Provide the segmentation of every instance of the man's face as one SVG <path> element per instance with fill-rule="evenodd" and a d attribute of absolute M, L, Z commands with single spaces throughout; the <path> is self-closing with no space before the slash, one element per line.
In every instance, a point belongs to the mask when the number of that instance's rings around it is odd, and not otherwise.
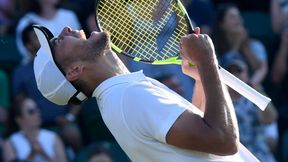
<path fill-rule="evenodd" d="M 93 61 L 99 55 L 103 54 L 105 50 L 110 48 L 109 43 L 110 43 L 110 39 L 108 34 L 104 32 L 92 32 L 89 38 L 87 40 L 85 33 L 81 30 L 73 30 L 69 27 L 65 27 L 62 31 L 59 36 L 52 39 L 51 41 L 54 51 L 54 55 L 57 63 L 58 63 L 65 69 L 71 63 L 75 61 Z"/>

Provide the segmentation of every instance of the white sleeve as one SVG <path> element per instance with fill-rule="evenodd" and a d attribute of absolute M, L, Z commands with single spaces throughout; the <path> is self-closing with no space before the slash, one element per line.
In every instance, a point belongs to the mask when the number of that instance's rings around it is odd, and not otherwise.
<path fill-rule="evenodd" d="M 154 85 L 142 84 L 135 84 L 127 89 L 124 95 L 123 102 L 123 115 L 127 124 L 128 128 L 137 136 L 143 138 L 149 138 L 160 141 L 166 143 L 166 135 L 171 127 L 179 116 L 187 109 L 193 104 L 189 105 L 185 102 L 182 102 L 183 98 L 182 98 L 176 94 L 169 92 L 169 90 Z"/>

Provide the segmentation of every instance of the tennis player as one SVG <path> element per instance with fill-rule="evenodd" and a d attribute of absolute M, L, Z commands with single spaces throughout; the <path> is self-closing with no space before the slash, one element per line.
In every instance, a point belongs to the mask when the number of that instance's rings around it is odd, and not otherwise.
<path fill-rule="evenodd" d="M 110 36 L 104 32 L 92 32 L 87 40 L 83 31 L 76 31 L 66 26 L 58 37 L 54 37 L 49 30 L 42 26 L 35 26 L 34 29 L 40 42 L 41 46 L 34 61 L 34 68 L 37 85 L 42 94 L 52 102 L 61 105 L 72 103 L 80 103 L 88 97 L 96 97 L 103 120 L 117 141 L 132 161 L 139 162 L 191 162 L 224 161 L 251 162 L 258 161 L 239 141 L 238 128 L 232 103 L 227 90 L 220 81 L 213 43 L 207 35 L 200 34 L 200 28 L 195 28 L 195 33 L 182 38 L 180 45 L 181 56 L 184 60 L 182 67 L 183 73 L 195 79 L 196 83 L 195 92 L 192 100 L 192 104 L 159 82 L 143 75 L 142 71 L 130 73 L 118 57 L 111 49 Z M 189 67 L 188 61 L 197 64 L 197 68 Z"/>

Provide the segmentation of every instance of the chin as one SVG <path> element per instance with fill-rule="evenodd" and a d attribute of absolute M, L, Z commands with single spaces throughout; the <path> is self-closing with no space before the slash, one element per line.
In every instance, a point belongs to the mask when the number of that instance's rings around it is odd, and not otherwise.
<path fill-rule="evenodd" d="M 109 49 L 111 49 L 111 43 L 110 34 L 107 32 L 101 32 L 100 38 L 99 39 L 96 43 L 96 47 L 97 49 L 95 50 L 103 51 Z"/>

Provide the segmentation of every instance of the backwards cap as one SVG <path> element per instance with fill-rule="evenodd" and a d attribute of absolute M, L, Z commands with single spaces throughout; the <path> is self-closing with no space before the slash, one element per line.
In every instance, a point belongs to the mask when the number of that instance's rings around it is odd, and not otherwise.
<path fill-rule="evenodd" d="M 52 33 L 46 28 L 38 25 L 34 25 L 33 27 L 41 46 L 37 53 L 37 54 L 34 60 L 34 73 L 37 84 L 37 86 L 40 91 L 42 95 L 50 101 L 58 105 L 65 105 L 70 103 L 73 104 L 79 104 L 87 98 L 83 93 L 76 89 L 74 85 L 66 79 L 64 73 L 58 65 L 55 60 L 54 56 L 53 49 L 50 42 L 53 37 L 54 37 Z"/>

